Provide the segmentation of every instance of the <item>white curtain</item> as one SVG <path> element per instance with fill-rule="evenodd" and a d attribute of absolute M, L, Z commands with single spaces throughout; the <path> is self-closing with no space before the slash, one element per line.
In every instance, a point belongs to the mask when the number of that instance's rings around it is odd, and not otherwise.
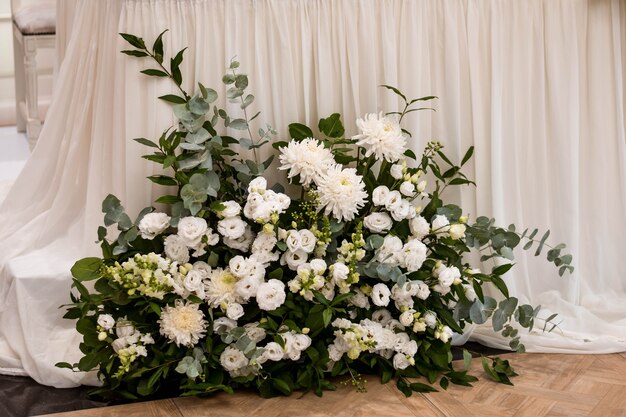
<path fill-rule="evenodd" d="M 93 382 L 93 378 L 54 368 L 55 361 L 74 361 L 81 355 L 77 348 L 80 339 L 57 306 L 69 301 L 70 267 L 77 258 L 98 253 L 94 234 L 101 221 L 100 202 L 109 193 L 117 194 L 132 216 L 161 192 L 145 179 L 154 168 L 139 157 L 147 150 L 130 139 L 137 137 L 155 138 L 174 121 L 169 106 L 155 99 L 160 95 L 175 92 L 170 83 L 138 74 L 150 63 L 121 55 L 118 51 L 127 47 L 117 32 L 131 32 L 150 42 L 164 29 L 171 30 L 164 37 L 169 54 L 188 45 L 183 65 L 184 87 L 191 91 L 199 80 L 224 95 L 221 78 L 231 58 L 236 56 L 250 79 L 261 121 L 275 125 L 281 138 L 287 138 L 287 124 L 296 120 L 314 126 L 318 118 L 337 111 L 343 114 L 348 134 L 355 134 L 354 119 L 367 112 L 397 110 L 398 99 L 377 86 L 384 83 L 399 86 L 408 96 L 439 95 L 435 112 L 424 112 L 409 119 L 407 126 L 414 134 L 413 148 L 419 152 L 430 138 L 443 142 L 450 156 L 458 160 L 469 145 L 476 145 L 476 158 L 466 174 L 476 179 L 479 187 L 448 196 L 462 202 L 469 215 L 493 215 L 502 223 L 552 229 L 552 240 L 568 242 L 578 268 L 572 277 L 559 278 L 554 267 L 519 251 L 516 272 L 507 277 L 508 286 L 521 300 L 544 306 L 547 314 L 560 312 L 562 333 L 536 333 L 523 338 L 530 351 L 608 352 L 626 350 L 626 280 L 621 279 L 618 261 L 626 252 L 620 245 L 626 204 L 626 146 L 624 130 L 624 76 L 626 8 L 617 0 L 442 1 L 378 0 L 135 0 L 97 1 L 80 0 L 61 2 L 76 9 L 55 95 L 37 147 L 0 210 L 0 365 L 3 373 L 28 374 L 40 382 L 61 387 Z M 472 337 L 492 345 L 502 342 L 480 327 Z"/>

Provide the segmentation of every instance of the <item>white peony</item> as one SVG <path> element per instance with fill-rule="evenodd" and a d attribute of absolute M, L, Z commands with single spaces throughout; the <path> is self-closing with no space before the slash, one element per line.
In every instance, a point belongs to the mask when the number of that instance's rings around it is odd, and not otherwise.
<path fill-rule="evenodd" d="M 107 314 L 100 314 L 97 320 L 97 324 L 105 330 L 110 331 L 108 330 L 112 330 L 115 325 L 115 320 L 111 315 Z"/>
<path fill-rule="evenodd" d="M 151 240 L 155 237 L 163 232 L 170 226 L 170 222 L 171 218 L 167 214 L 155 212 L 146 214 L 140 221 L 138 225 L 139 230 L 143 239 L 147 239 Z"/>
<path fill-rule="evenodd" d="M 386 306 L 389 304 L 391 292 L 387 286 L 383 283 L 379 283 L 373 286 L 372 291 L 371 298 L 373 303 L 377 306 Z"/>
<path fill-rule="evenodd" d="M 428 223 L 425 218 L 421 216 L 413 217 L 409 222 L 410 231 L 414 237 L 421 240 L 424 237 L 430 233 L 430 227 Z"/>
<path fill-rule="evenodd" d="M 226 238 L 231 239 L 238 239 L 243 236 L 246 230 L 246 224 L 240 217 L 236 216 L 237 217 L 231 217 L 220 220 L 217 225 L 217 229 L 220 234 Z"/>
<path fill-rule="evenodd" d="M 437 233 L 446 233 L 448 232 L 450 228 L 449 221 L 445 215 L 436 215 L 432 222 L 432 232 Z"/>
<path fill-rule="evenodd" d="M 243 316 L 244 314 L 244 310 L 242 305 L 238 303 L 232 303 L 227 306 L 226 313 L 227 317 L 233 320 L 237 320 Z"/>
<path fill-rule="evenodd" d="M 389 230 L 393 226 L 393 222 L 391 218 L 388 214 L 384 213 L 372 213 L 364 218 L 364 226 L 374 233 L 381 233 Z"/>
<path fill-rule="evenodd" d="M 274 310 L 281 306 L 284 302 L 286 297 L 284 283 L 275 279 L 270 279 L 269 281 L 261 284 L 257 291 L 256 298 L 259 308 L 263 310 L 270 311 Z"/>
<path fill-rule="evenodd" d="M 206 328 L 208 324 L 204 319 L 204 313 L 199 309 L 199 305 L 194 303 L 184 303 L 180 300 L 176 300 L 175 306 L 166 306 L 162 309 L 160 321 L 158 320 L 160 327 L 160 333 L 166 337 L 171 341 L 175 342 L 177 346 L 184 346 L 191 347 L 197 344 L 206 332 Z"/>
<path fill-rule="evenodd" d="M 334 218 L 340 221 L 347 220 L 353 220 L 359 209 L 365 205 L 367 195 L 363 181 L 361 176 L 356 174 L 356 169 L 352 168 L 344 168 L 340 165 L 335 165 L 328 169 L 326 173 L 322 175 L 318 183 L 319 203 L 319 209 L 323 208 L 326 215 L 332 214 Z"/>
<path fill-rule="evenodd" d="M 236 348 L 231 346 L 227 346 L 220 356 L 220 363 L 224 369 L 230 372 L 246 367 L 249 363 L 248 359 L 243 352 Z"/>
<path fill-rule="evenodd" d="M 403 265 L 407 270 L 409 272 L 414 272 L 419 270 L 426 259 L 427 255 L 427 247 L 420 240 L 416 239 L 412 239 L 407 242 L 404 246 L 402 250 L 404 255 L 403 258 L 404 262 Z"/>
<path fill-rule="evenodd" d="M 198 217 L 189 216 L 180 219 L 177 227 L 178 229 L 178 235 L 188 247 L 197 247 L 200 243 L 202 238 L 208 230 L 208 228 L 206 220 Z"/>
<path fill-rule="evenodd" d="M 408 197 L 413 195 L 415 192 L 415 188 L 414 184 L 409 181 L 405 181 L 401 184 L 400 189 L 400 193 L 403 195 Z"/>
<path fill-rule="evenodd" d="M 379 160 L 384 159 L 390 162 L 395 162 L 401 158 L 406 150 L 406 138 L 402 131 L 397 118 L 391 115 L 385 117 L 382 112 L 378 114 L 367 114 L 362 118 L 355 121 L 361 133 L 353 137 L 357 142 L 357 146 L 365 147 L 366 151 L 365 157 L 368 157 L 373 154 Z"/>
<path fill-rule="evenodd" d="M 172 260 L 176 261 L 180 264 L 186 264 L 189 260 L 190 255 L 187 246 L 183 240 L 179 235 L 169 235 L 164 241 L 164 250 L 167 257 Z"/>
<path fill-rule="evenodd" d="M 318 184 L 321 177 L 335 162 L 332 154 L 330 150 L 324 147 L 322 143 L 310 137 L 299 142 L 293 140 L 285 147 L 281 147 L 279 158 L 281 165 L 278 170 L 288 170 L 288 179 L 300 175 L 300 184 L 307 188 L 312 183 Z"/>

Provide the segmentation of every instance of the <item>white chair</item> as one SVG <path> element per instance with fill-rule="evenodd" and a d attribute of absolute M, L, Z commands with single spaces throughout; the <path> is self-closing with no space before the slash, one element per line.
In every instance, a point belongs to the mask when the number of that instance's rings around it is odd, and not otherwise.
<path fill-rule="evenodd" d="M 26 131 L 29 144 L 32 150 L 40 133 L 42 121 L 39 116 L 38 104 L 37 53 L 37 48 L 55 48 L 56 20 L 56 0 L 11 0 L 11 4 L 13 27 L 16 98 L 16 122 L 18 131 L 22 132 Z"/>

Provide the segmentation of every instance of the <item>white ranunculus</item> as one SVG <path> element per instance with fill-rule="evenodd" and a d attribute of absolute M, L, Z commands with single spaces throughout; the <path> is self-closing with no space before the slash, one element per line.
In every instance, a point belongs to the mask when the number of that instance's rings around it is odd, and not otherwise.
<path fill-rule="evenodd" d="M 389 305 L 390 297 L 391 293 L 389 289 L 384 283 L 379 283 L 373 286 L 372 291 L 371 298 L 373 303 L 377 306 L 381 306 L 383 307 Z"/>
<path fill-rule="evenodd" d="M 230 371 L 234 371 L 247 366 L 249 364 L 249 360 L 242 351 L 231 346 L 227 346 L 220 356 L 220 363 L 225 370 Z"/>
<path fill-rule="evenodd" d="M 420 240 L 424 237 L 430 233 L 430 227 L 428 223 L 425 218 L 421 216 L 417 216 L 410 220 L 409 224 L 410 230 L 413 236 Z"/>
<path fill-rule="evenodd" d="M 404 260 L 404 266 L 408 272 L 414 272 L 419 270 L 426 259 L 427 255 L 427 247 L 420 240 L 416 239 L 412 239 L 407 242 L 404 246 L 402 250 L 404 254 L 403 258 Z"/>
<path fill-rule="evenodd" d="M 198 217 L 189 216 L 180 219 L 177 227 L 178 229 L 178 235 L 188 247 L 195 247 L 199 245 L 208 228 L 206 220 Z"/>
<path fill-rule="evenodd" d="M 278 361 L 282 360 L 284 355 L 284 351 L 283 349 L 278 343 L 274 342 L 269 342 L 265 347 L 264 355 L 270 360 L 273 361 Z"/>
<path fill-rule="evenodd" d="M 435 233 L 446 233 L 450 230 L 449 221 L 445 215 L 436 215 L 432 222 L 432 231 Z"/>
<path fill-rule="evenodd" d="M 402 370 L 407 368 L 410 364 L 409 360 L 408 360 L 406 355 L 401 353 L 396 353 L 393 358 L 393 365 L 395 369 Z"/>
<path fill-rule="evenodd" d="M 404 326 L 409 326 L 413 323 L 414 317 L 413 315 L 415 311 L 413 310 L 407 310 L 400 315 L 399 319 L 400 323 Z"/>
<path fill-rule="evenodd" d="M 142 238 L 151 240 L 155 237 L 163 232 L 170 226 L 171 217 L 164 213 L 155 212 L 146 214 L 140 221 L 138 225 L 139 230 Z"/>
<path fill-rule="evenodd" d="M 299 247 L 307 253 L 312 253 L 316 246 L 317 240 L 315 236 L 309 229 L 303 229 L 299 231 L 301 243 Z"/>
<path fill-rule="evenodd" d="M 178 235 L 168 235 L 164 242 L 164 250 L 167 257 L 172 260 L 177 262 L 182 265 L 187 263 L 189 260 L 189 251 L 185 243 L 182 238 Z"/>
<path fill-rule="evenodd" d="M 386 199 L 384 204 L 386 209 L 389 211 L 393 211 L 394 210 L 400 205 L 402 200 L 402 196 L 399 191 L 394 190 L 389 192 Z"/>
<path fill-rule="evenodd" d="M 453 239 L 460 239 L 465 237 L 466 226 L 462 224 L 454 224 L 450 226 L 449 231 L 450 237 Z"/>
<path fill-rule="evenodd" d="M 412 210 L 414 210 L 410 203 L 406 200 L 400 200 L 399 204 L 392 210 L 391 209 L 391 214 L 394 220 L 401 221 L 408 218 Z"/>
<path fill-rule="evenodd" d="M 241 238 L 244 234 L 246 230 L 246 224 L 240 217 L 236 216 L 223 219 L 218 222 L 217 227 L 219 233 L 226 238 L 231 239 L 237 239 Z"/>
<path fill-rule="evenodd" d="M 243 316 L 244 314 L 244 310 L 242 305 L 238 303 L 232 303 L 227 306 L 226 313 L 227 317 L 233 320 L 237 320 Z"/>
<path fill-rule="evenodd" d="M 405 181 L 401 184 L 400 189 L 400 193 L 405 196 L 409 197 L 415 194 L 415 188 L 414 184 L 409 181 Z"/>
<path fill-rule="evenodd" d="M 398 180 L 402 179 L 404 175 L 403 172 L 403 166 L 400 164 L 395 164 L 391 166 L 390 170 L 390 174 L 394 179 Z"/>
<path fill-rule="evenodd" d="M 225 207 L 220 211 L 218 213 L 221 217 L 226 218 L 238 216 L 241 212 L 241 206 L 235 201 L 230 201 L 222 202 L 222 205 Z"/>
<path fill-rule="evenodd" d="M 274 310 L 281 306 L 284 302 L 286 297 L 284 283 L 275 279 L 270 279 L 269 281 L 259 285 L 256 296 L 257 304 L 261 310 L 270 311 Z"/>
<path fill-rule="evenodd" d="M 111 315 L 107 314 L 100 314 L 97 320 L 97 324 L 105 330 L 111 330 L 115 325 L 115 320 Z"/>
<path fill-rule="evenodd" d="M 248 190 L 249 193 L 254 192 L 261 192 L 266 190 L 267 188 L 267 180 L 263 177 L 259 177 L 261 176 L 255 178 L 249 183 Z"/>
<path fill-rule="evenodd" d="M 372 193 L 372 203 L 376 206 L 384 206 L 390 191 L 388 187 L 382 185 L 375 188 Z"/>
<path fill-rule="evenodd" d="M 381 233 L 390 230 L 393 225 L 393 221 L 389 215 L 385 213 L 372 213 L 364 218 L 364 226 L 374 233 Z"/>
<path fill-rule="evenodd" d="M 302 245 L 300 232 L 297 230 L 290 230 L 287 237 L 285 241 L 289 250 L 293 252 L 294 252 L 300 249 Z"/>

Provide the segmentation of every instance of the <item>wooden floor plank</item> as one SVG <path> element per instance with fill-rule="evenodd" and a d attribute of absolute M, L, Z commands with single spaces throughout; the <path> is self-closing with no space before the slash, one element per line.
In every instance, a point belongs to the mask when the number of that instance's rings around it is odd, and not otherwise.
<path fill-rule="evenodd" d="M 337 391 L 325 393 L 321 399 L 310 393 L 303 395 L 295 394 L 287 398 L 263 399 L 253 392 L 242 392 L 232 395 L 221 393 L 208 398 L 183 398 L 48 415 L 48 417 L 220 417 L 307 417 L 383 417 L 388 416 L 405 417 L 456 417 L 584 417 L 626 417 L 626 357 L 620 353 L 607 355 L 535 354 L 511 354 L 506 356 L 520 375 L 513 379 L 514 387 L 495 383 L 487 378 L 478 359 L 473 360 L 470 373 L 481 378 L 473 387 L 450 386 L 448 390 L 435 393 L 415 394 L 408 399 L 391 384 L 381 385 L 376 378 L 369 378 L 367 394 L 358 393 L 350 386 L 338 385 Z"/>

